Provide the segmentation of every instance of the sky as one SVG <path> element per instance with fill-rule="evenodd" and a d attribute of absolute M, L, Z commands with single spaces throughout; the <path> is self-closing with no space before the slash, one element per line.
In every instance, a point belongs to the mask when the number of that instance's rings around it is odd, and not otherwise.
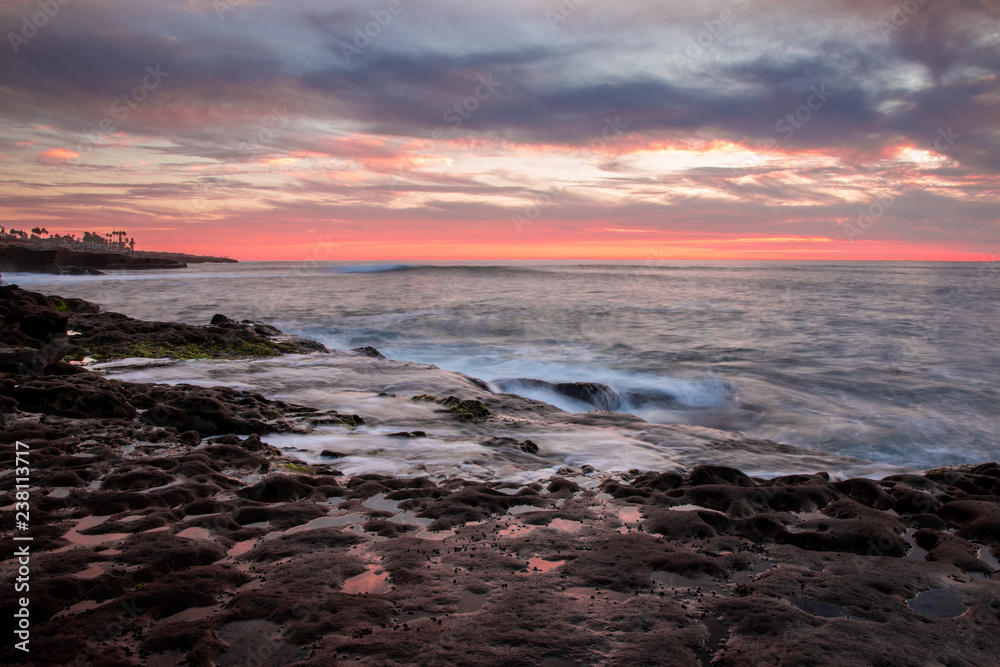
<path fill-rule="evenodd" d="M 43 227 L 56 233 L 127 230 L 139 249 L 223 254 L 242 260 L 513 259 L 793 259 L 992 260 L 1000 250 L 1000 3 L 995 0 L 659 0 L 514 0 L 488 3 L 452 0 L 387 0 L 327 2 L 304 0 L 0 0 L 0 223 L 9 228 Z"/>

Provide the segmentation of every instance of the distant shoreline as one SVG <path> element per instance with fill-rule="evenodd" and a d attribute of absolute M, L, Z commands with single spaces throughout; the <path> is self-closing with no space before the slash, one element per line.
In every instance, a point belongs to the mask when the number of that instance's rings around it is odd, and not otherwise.
<path fill-rule="evenodd" d="M 185 269 L 189 263 L 239 263 L 227 257 L 204 256 L 181 253 L 119 250 L 83 250 L 41 243 L 19 242 L 0 244 L 0 271 L 38 273 L 61 275 L 100 275 L 109 270 Z"/>

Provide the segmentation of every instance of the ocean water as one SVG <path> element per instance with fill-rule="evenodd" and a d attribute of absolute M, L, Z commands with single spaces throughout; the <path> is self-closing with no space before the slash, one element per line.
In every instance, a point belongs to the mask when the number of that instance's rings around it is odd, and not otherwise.
<path fill-rule="evenodd" d="M 217 311 L 239 319 L 258 319 L 340 349 L 372 345 L 390 358 L 429 364 L 484 380 L 494 390 L 536 399 L 573 413 L 599 409 L 629 413 L 655 424 L 680 424 L 734 431 L 833 455 L 912 469 L 1000 459 L 1000 271 L 995 263 L 580 261 L 571 262 L 259 263 L 193 266 L 185 270 L 84 277 L 4 274 L 5 281 L 48 293 L 84 298 L 137 318 L 206 323 Z M 310 374 L 310 391 L 345 389 L 332 375 Z M 241 383 L 272 390 L 267 373 L 243 373 Z"/>

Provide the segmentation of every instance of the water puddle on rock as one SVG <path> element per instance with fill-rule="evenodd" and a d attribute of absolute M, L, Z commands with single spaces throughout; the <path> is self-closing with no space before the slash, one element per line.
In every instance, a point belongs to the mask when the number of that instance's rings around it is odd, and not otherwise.
<path fill-rule="evenodd" d="M 551 521 L 548 525 L 549 527 L 554 528 L 568 532 L 573 532 L 581 528 L 583 524 L 579 521 L 556 518 Z"/>
<path fill-rule="evenodd" d="M 212 540 L 209 530 L 201 527 L 189 527 L 177 533 L 177 537 L 204 540 Z"/>
<path fill-rule="evenodd" d="M 323 516 L 311 520 L 306 523 L 290 528 L 282 533 L 274 533 L 265 537 L 265 539 L 273 539 L 272 536 L 277 537 L 284 535 L 290 535 L 316 529 L 331 527 L 342 525 L 342 522 L 338 522 L 338 517 Z"/>
<path fill-rule="evenodd" d="M 63 535 L 63 538 L 75 545 L 88 546 L 93 546 L 102 544 L 106 542 L 120 540 L 130 536 L 130 533 L 109 533 L 98 535 L 81 535 L 80 531 L 86 530 L 106 521 L 110 517 L 90 515 L 79 520 L 76 526 Z"/>
<path fill-rule="evenodd" d="M 507 512 L 510 514 L 515 515 L 531 512 L 539 511 L 539 508 L 531 505 L 518 505 L 510 507 Z"/>
<path fill-rule="evenodd" d="M 628 594 L 607 590 L 585 587 L 572 587 L 566 589 L 562 592 L 573 597 L 582 598 L 586 598 L 616 602 L 621 602 L 628 599 Z"/>
<path fill-rule="evenodd" d="M 666 571 L 659 570 L 655 570 L 650 573 L 650 577 L 665 587 L 674 588 L 684 588 L 709 587 L 716 583 L 712 581 L 710 577 L 703 577 L 693 578 Z"/>
<path fill-rule="evenodd" d="M 961 593 L 954 589 L 937 588 L 924 591 L 920 593 L 915 597 L 907 600 L 907 604 L 913 611 L 930 618 L 954 618 L 965 613 L 968 608 L 962 601 Z"/>
<path fill-rule="evenodd" d="M 93 579 L 101 576 L 104 572 L 107 563 L 99 562 L 91 563 L 86 569 L 74 574 L 73 577 L 79 579 Z"/>
<path fill-rule="evenodd" d="M 715 654 L 721 649 L 722 643 L 729 635 L 729 626 L 719 618 L 704 618 L 699 621 L 705 626 L 708 631 L 709 635 L 704 645 L 695 649 L 694 652 L 703 667 L 710 667 L 713 662 Z"/>
<path fill-rule="evenodd" d="M 453 527 L 448 529 L 439 531 L 430 531 L 424 530 L 420 531 L 414 535 L 418 538 L 434 541 L 441 541 L 456 534 L 456 531 Z"/>
<path fill-rule="evenodd" d="M 235 558 L 249 551 L 257 544 L 258 540 L 254 539 L 250 539 L 237 543 L 227 551 L 227 558 Z"/>
<path fill-rule="evenodd" d="M 91 610 L 100 606 L 105 603 L 92 600 L 85 600 L 75 604 L 53 616 L 53 618 L 58 618 L 75 614 Z"/>
<path fill-rule="evenodd" d="M 275 667 L 292 663 L 305 659 L 310 651 L 279 641 L 280 625 L 268 621 L 258 620 L 236 621 L 222 626 L 217 632 L 218 638 L 230 646 L 214 658 L 214 664 L 221 667 L 255 665 L 262 667 Z"/>
<path fill-rule="evenodd" d="M 320 517 L 323 518 L 331 518 L 330 525 L 335 526 L 341 526 L 349 524 L 355 524 L 365 521 L 361 515 L 354 513 L 349 513 L 349 514 L 333 517 Z"/>
<path fill-rule="evenodd" d="M 629 524 L 638 523 L 641 519 L 641 512 L 639 507 L 632 506 L 620 507 L 618 511 L 620 520 L 624 523 Z"/>
<path fill-rule="evenodd" d="M 394 617 L 394 622 L 401 624 L 405 624 L 408 622 L 424 618 L 429 618 L 434 617 L 437 615 L 432 613 L 423 611 L 406 611 Z"/>
<path fill-rule="evenodd" d="M 539 573 L 546 573 L 566 563 L 566 560 L 548 560 L 536 555 L 528 559 L 527 564 L 527 571 L 518 571 L 517 574 L 528 575 Z"/>
<path fill-rule="evenodd" d="M 498 532 L 498 536 L 503 537 L 519 537 L 527 534 L 539 527 L 537 526 L 516 524 L 512 524 Z"/>
<path fill-rule="evenodd" d="M 488 598 L 488 594 L 478 594 L 468 591 L 464 591 L 457 603 L 457 613 L 462 614 L 473 613 L 481 609 L 485 604 Z"/>
<path fill-rule="evenodd" d="M 368 571 L 347 579 L 344 583 L 341 592 L 349 594 L 369 595 L 367 594 L 380 595 L 390 592 L 391 586 L 388 581 L 388 573 L 383 571 L 379 571 L 379 565 L 375 564 L 368 564 Z"/>
<path fill-rule="evenodd" d="M 361 504 L 367 508 L 382 511 L 397 512 L 400 501 L 385 499 L 385 493 L 380 493 L 367 499 Z"/>
<path fill-rule="evenodd" d="M 179 612 L 158 621 L 163 623 L 178 622 L 197 620 L 206 618 L 212 614 L 217 613 L 220 609 L 220 605 L 214 605 L 203 607 L 193 607 Z"/>
<path fill-rule="evenodd" d="M 917 529 L 909 528 L 911 529 L 906 530 L 902 537 L 910 546 L 910 550 L 904 557 L 905 559 L 918 560 L 924 561 L 928 552 L 917 545 L 913 536 Z"/>
<path fill-rule="evenodd" d="M 994 571 L 1000 571 L 1000 562 L 995 554 L 993 554 L 990 547 L 986 545 L 979 546 L 979 559 L 994 569 Z"/>
<path fill-rule="evenodd" d="M 405 511 L 401 511 L 395 516 L 388 518 L 389 522 L 400 524 L 406 524 L 419 526 L 425 528 L 434 522 L 434 520 L 430 518 L 426 518 L 418 517 L 413 513 Z"/>
<path fill-rule="evenodd" d="M 841 606 L 831 603 L 829 603 L 803 596 L 797 596 L 790 601 L 795 606 L 806 613 L 823 618 L 835 618 L 848 616 L 844 612 Z"/>

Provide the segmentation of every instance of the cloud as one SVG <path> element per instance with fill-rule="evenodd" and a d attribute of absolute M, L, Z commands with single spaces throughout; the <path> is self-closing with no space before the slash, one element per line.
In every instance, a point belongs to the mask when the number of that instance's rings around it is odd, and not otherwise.
<path fill-rule="evenodd" d="M 38 157 L 40 162 L 44 164 L 48 164 L 73 161 L 81 154 L 71 150 L 62 148 L 53 148 L 41 152 Z"/>
<path fill-rule="evenodd" d="M 884 190 L 911 191 L 871 228 L 870 237 L 909 243 L 929 241 L 997 248 L 997 183 L 1000 170 L 1000 5 L 983 1 L 911 4 L 909 14 L 890 2 L 739 0 L 688 2 L 587 3 L 553 26 L 545 14 L 557 4 L 541 0 L 490 6 L 444 1 L 410 3 L 366 41 L 354 41 L 386 3 L 351 1 L 325 11 L 306 1 L 235 3 L 221 16 L 208 1 L 153 4 L 110 1 L 68 6 L 16 53 L 0 53 L 0 129 L 9 216 L 47 215 L 68 225 L 79 212 L 69 200 L 169 226 L 204 216 L 234 225 L 268 215 L 275 225 L 350 219 L 429 229 L 461 219 L 489 234 L 507 233 L 511 215 L 535 205 L 545 212 L 528 229 L 583 235 L 590 229 L 657 230 L 672 234 L 708 231 L 744 238 L 747 224 L 770 238 L 838 237 L 862 204 Z M 170 74 L 139 101 L 130 98 L 149 66 Z M 0 25 L 19 25 L 21 6 L 0 2 Z M 57 184 L 67 189 L 64 197 L 45 192 Z M 358 50 L 346 59 L 343 44 Z M 57 177 L 44 169 L 63 165 Z"/>

